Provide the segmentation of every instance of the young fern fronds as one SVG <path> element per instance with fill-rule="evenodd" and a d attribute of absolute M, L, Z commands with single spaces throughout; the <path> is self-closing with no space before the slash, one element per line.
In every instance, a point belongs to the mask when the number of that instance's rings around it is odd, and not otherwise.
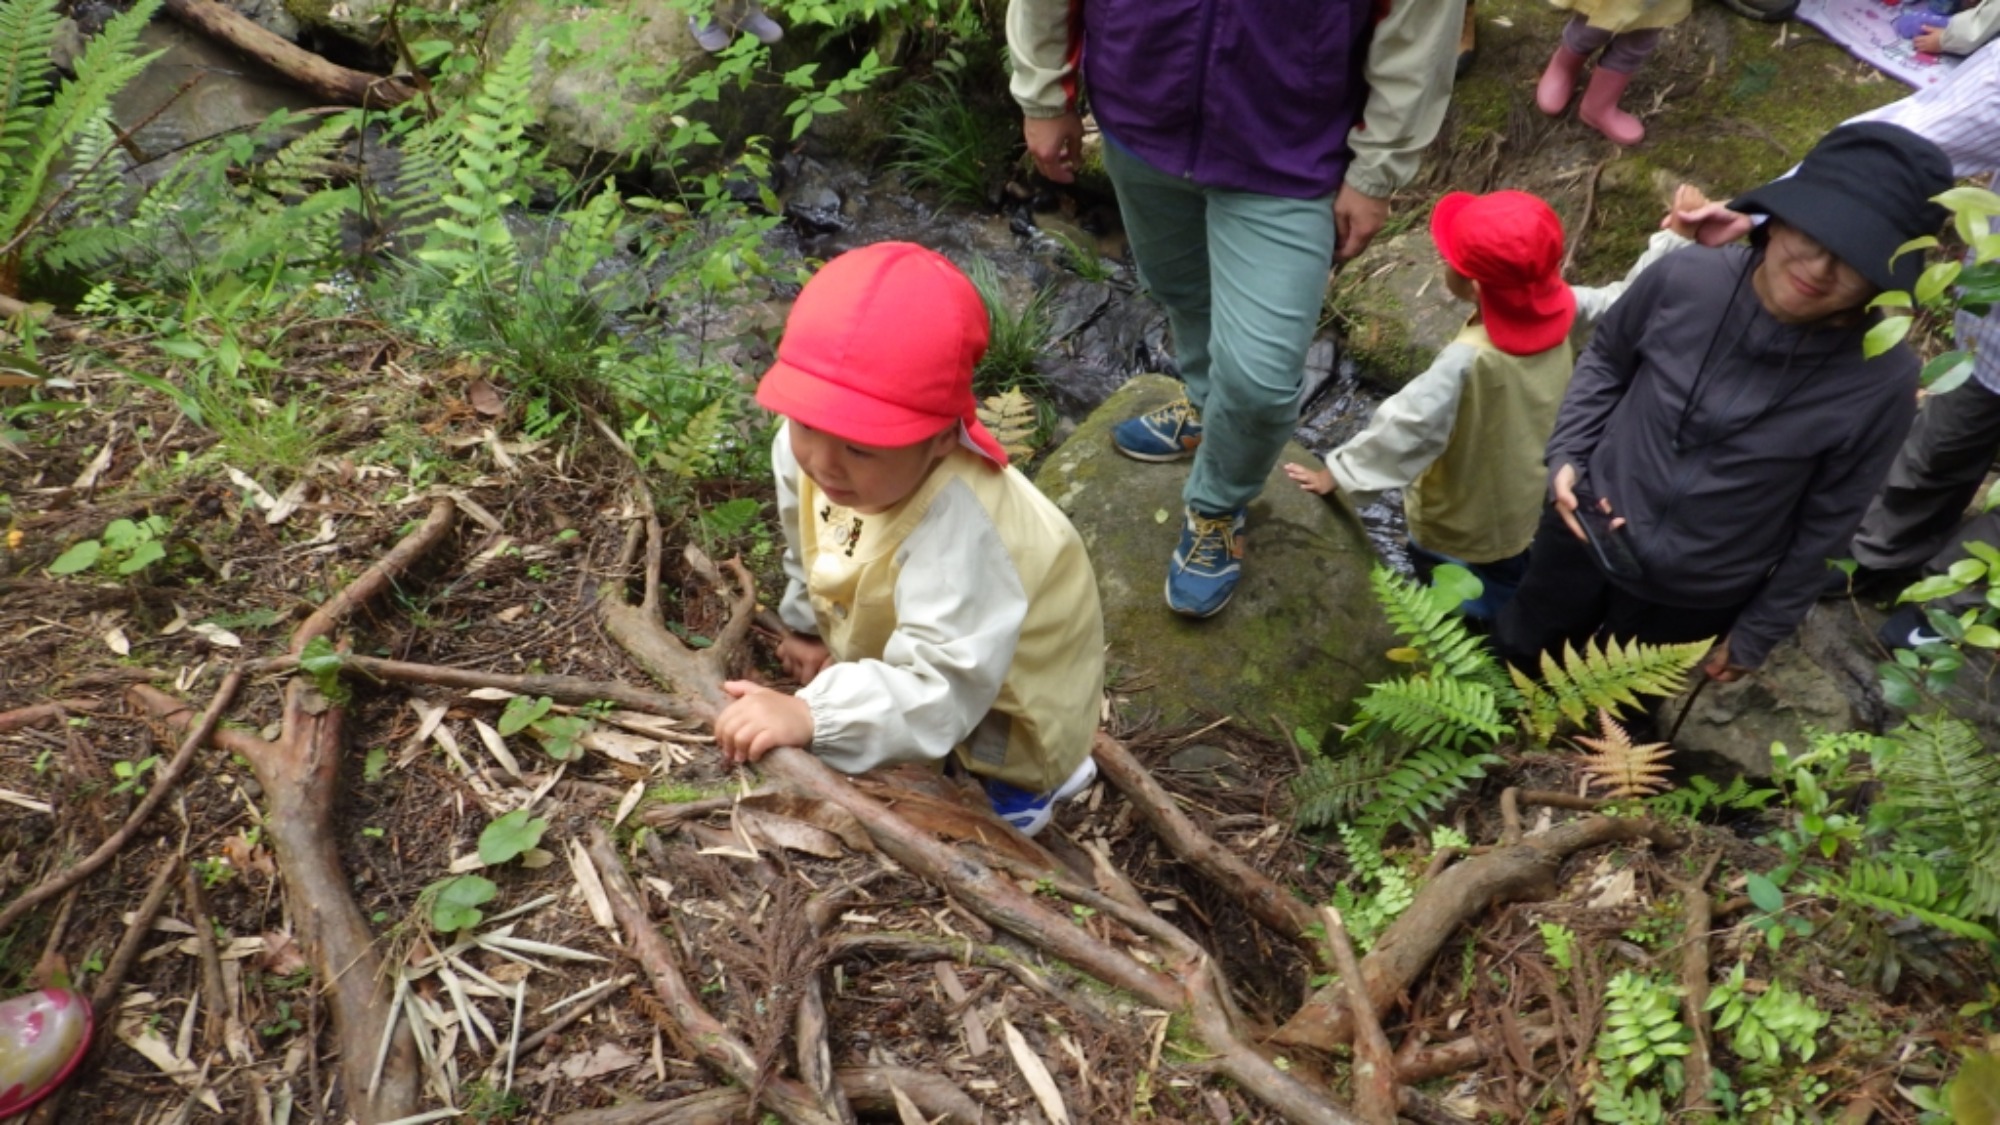
<path fill-rule="evenodd" d="M 1302 827 L 1316 827 L 1343 820 L 1358 812 L 1379 790 L 1400 759 L 1400 750 L 1383 740 L 1345 742 L 1338 753 L 1314 755 L 1294 783 L 1294 791 L 1298 804 L 1296 815 Z"/>
<path fill-rule="evenodd" d="M 654 459 L 657 466 L 666 472 L 671 482 L 678 487 L 701 477 L 714 462 L 728 424 L 726 400 L 717 397 L 692 415 L 679 435 L 665 443 L 665 447 L 656 453 Z"/>
<path fill-rule="evenodd" d="M 1963 916 L 1964 910 L 1952 910 L 1941 889 L 1937 870 L 1923 858 L 1892 852 L 1877 860 L 1861 859 L 1850 864 L 1845 871 L 1829 876 L 1823 886 L 1825 893 L 1835 900 L 1900 917 L 1911 917 L 1943 931 L 1972 940 L 1990 943 L 2000 940 L 1993 930 Z"/>
<path fill-rule="evenodd" d="M 523 35 L 487 75 L 456 135 L 460 146 L 451 174 L 456 190 L 446 192 L 441 199 L 450 213 L 434 220 L 432 237 L 417 257 L 451 271 L 456 285 L 505 289 L 512 284 L 519 266 L 518 249 L 505 219 L 506 208 L 525 199 L 541 163 L 537 149 L 526 135 L 533 118 L 527 95 L 532 82 L 533 37 Z"/>
<path fill-rule="evenodd" d="M 1416 676 L 1373 685 L 1358 704 L 1362 718 L 1350 732 L 1350 738 L 1366 732 L 1367 725 L 1382 726 L 1416 746 L 1436 746 L 1456 751 L 1475 739 L 1485 746 L 1505 737 L 1513 729 L 1502 720 L 1501 710 L 1492 690 L 1483 683 L 1442 677 Z"/>
<path fill-rule="evenodd" d="M 1484 777 L 1488 767 L 1501 764 L 1502 759 L 1488 753 L 1466 753 L 1441 749 L 1422 749 L 1405 756 L 1380 784 L 1378 795 L 1365 806 L 1356 822 L 1357 829 L 1373 841 L 1379 841 L 1397 824 L 1418 832 L 1425 817 L 1444 808 L 1447 802 Z"/>
<path fill-rule="evenodd" d="M 0 245 L 13 240 L 45 204 L 43 198 L 53 163 L 114 95 L 163 52 L 133 55 L 140 33 L 156 12 L 162 0 L 138 0 L 131 9 L 112 18 L 98 35 L 90 40 L 75 64 L 75 78 L 63 82 L 45 104 L 8 101 L 0 124 L 0 140 L 7 148 L 6 166 L 0 170 Z M 47 43 L 30 43 L 18 63 L 24 66 L 47 60 Z M 33 32 L 42 25 L 32 16 L 25 21 Z M 3 0 L 8 7 L 34 0 Z"/>
<path fill-rule="evenodd" d="M 1438 594 L 1436 590 L 1379 565 L 1370 574 L 1371 587 L 1390 624 L 1436 675 L 1486 685 L 1510 709 L 1512 688 L 1499 663 L 1481 640 L 1466 627 L 1455 600 Z"/>
<path fill-rule="evenodd" d="M 5 0 L 0 3 L 0 184 L 10 185 L 18 153 L 27 148 L 36 130 L 37 110 L 49 98 L 52 88 L 47 78 L 54 72 L 50 53 L 62 19 L 57 0 Z"/>
<path fill-rule="evenodd" d="M 1565 720 L 1573 726 L 1584 726 L 1592 712 L 1602 708 L 1617 716 L 1640 706 L 1639 694 L 1670 696 L 1679 691 L 1689 673 L 1709 650 L 1709 642 L 1658 645 L 1612 640 L 1602 645 L 1594 638 L 1586 642 L 1580 652 L 1566 642 L 1560 664 L 1549 653 L 1543 653 L 1540 683 L 1510 666 L 1509 672 L 1520 695 L 1523 727 L 1540 743 L 1546 744 Z"/>

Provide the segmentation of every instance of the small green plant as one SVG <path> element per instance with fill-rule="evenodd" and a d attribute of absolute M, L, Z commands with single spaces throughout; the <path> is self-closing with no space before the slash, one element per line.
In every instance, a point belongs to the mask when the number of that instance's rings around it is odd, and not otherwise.
<path fill-rule="evenodd" d="M 505 736 L 527 731 L 537 739 L 549 755 L 559 761 L 569 761 L 582 753 L 580 741 L 594 726 L 593 721 L 581 714 L 567 715 L 552 715 L 553 701 L 546 696 L 537 698 L 519 697 L 512 698 L 503 710 L 497 725 L 498 732 Z"/>
<path fill-rule="evenodd" d="M 1093 248 L 1083 245 L 1060 231 L 1047 231 L 1063 248 L 1064 263 L 1084 280 L 1100 284 L 1110 282 L 1116 275 L 1116 267 Z"/>
<path fill-rule="evenodd" d="M 280 999 L 275 1003 L 275 1016 L 273 1020 L 259 1028 L 260 1034 L 267 1038 L 273 1038 L 302 1031 L 304 1025 L 295 1015 L 290 1000 Z"/>
<path fill-rule="evenodd" d="M 1047 344 L 1050 328 L 1047 307 L 1047 291 L 1039 288 L 1017 309 L 1011 307 L 1004 285 L 990 260 L 974 257 L 967 271 L 985 306 L 989 317 L 989 341 L 987 350 L 974 371 L 975 393 L 984 396 L 1010 389 L 1034 390 L 1041 382 L 1037 364 Z"/>
<path fill-rule="evenodd" d="M 461 875 L 443 880 L 426 889 L 422 897 L 427 900 L 427 915 L 433 928 L 441 933 L 456 933 L 478 925 L 485 918 L 481 908 L 498 896 L 498 886 L 492 880 L 476 875 Z"/>
<path fill-rule="evenodd" d="M 492 867 L 507 863 L 535 849 L 548 827 L 546 819 L 532 817 L 527 809 L 517 809 L 495 819 L 482 831 L 478 843 L 478 854 L 480 861 Z"/>
<path fill-rule="evenodd" d="M 528 1110 L 528 1103 L 521 1095 L 511 1090 L 503 1090 L 482 1079 L 475 1079 L 463 1088 L 460 1099 L 461 1112 L 477 1125 L 494 1125 L 494 1123 L 512 1121 Z"/>
<path fill-rule="evenodd" d="M 52 575 L 63 576 L 93 569 L 107 569 L 121 575 L 135 574 L 166 557 L 165 538 L 172 525 L 163 515 L 154 514 L 137 521 L 121 518 L 108 524 L 99 538 L 81 540 L 63 552 L 48 568 Z"/>
<path fill-rule="evenodd" d="M 195 862 L 191 865 L 204 887 L 210 889 L 225 884 L 234 879 L 237 873 L 235 868 L 226 858 L 219 856 L 210 856 Z"/>
<path fill-rule="evenodd" d="M 141 759 L 116 761 L 112 765 L 112 771 L 117 780 L 110 792 L 115 795 L 129 792 L 136 796 L 143 796 L 146 791 L 144 783 L 147 774 L 155 770 L 161 760 L 158 754 Z"/>
<path fill-rule="evenodd" d="M 1712 989 L 1704 1009 L 1717 1013 L 1714 1024 L 1716 1032 L 1731 1032 L 1730 1049 L 1747 1063 L 1777 1064 L 1787 1054 L 1801 1061 L 1811 1061 L 1817 1050 L 1817 1034 L 1831 1022 L 1831 1016 L 1819 1009 L 1812 999 L 1787 987 L 1782 981 L 1774 980 L 1761 992 L 1753 992 L 1746 987 L 1746 966 L 1740 961 L 1730 975 Z"/>
<path fill-rule="evenodd" d="M 1568 973 L 1574 968 L 1575 932 L 1557 922 L 1538 922 L 1537 926 L 1552 963 L 1560 973 Z"/>
<path fill-rule="evenodd" d="M 341 676 L 345 660 L 325 636 L 314 636 L 302 649 L 299 658 L 299 666 L 312 680 L 320 694 L 337 703 L 344 703 L 350 696 Z"/>
<path fill-rule="evenodd" d="M 1690 1052 L 1693 1035 L 1678 1018 L 1680 989 L 1656 977 L 1626 969 L 1607 982 L 1603 1021 L 1593 1050 L 1602 1076 L 1591 1092 L 1593 1111 L 1599 1121 L 1664 1122 L 1658 1113 L 1663 1097 L 1677 1097 L 1685 1083 L 1680 1060 Z"/>
<path fill-rule="evenodd" d="M 896 116 L 897 128 L 892 138 L 901 155 L 888 166 L 914 187 L 934 192 L 945 200 L 978 207 L 988 205 L 990 191 L 997 184 L 1013 154 L 1019 131 L 1012 122 L 982 115 L 953 80 L 906 84 Z"/>

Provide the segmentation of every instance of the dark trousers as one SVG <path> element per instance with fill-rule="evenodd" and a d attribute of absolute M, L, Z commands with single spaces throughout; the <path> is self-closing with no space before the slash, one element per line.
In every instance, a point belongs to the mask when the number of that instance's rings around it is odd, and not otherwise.
<path fill-rule="evenodd" d="M 1587 545 L 1574 536 L 1550 505 L 1545 510 L 1529 552 L 1529 567 L 1513 599 L 1501 610 L 1492 638 L 1494 650 L 1507 662 L 1533 675 L 1539 672 L 1541 654 L 1549 653 L 1560 662 L 1564 642 L 1577 645 L 1598 636 L 1657 644 L 1682 643 L 1726 636 L 1743 607 L 1739 604 L 1724 608 L 1695 608 L 1671 605 L 1633 595 L 1612 584 L 1600 571 Z"/>
<path fill-rule="evenodd" d="M 1914 567 L 1960 542 L 1957 528 L 2000 448 L 2000 396 L 1973 380 L 1945 394 L 1927 398 L 1891 468 L 1883 488 L 1868 509 L 1850 546 L 1860 564 L 1880 571 Z"/>

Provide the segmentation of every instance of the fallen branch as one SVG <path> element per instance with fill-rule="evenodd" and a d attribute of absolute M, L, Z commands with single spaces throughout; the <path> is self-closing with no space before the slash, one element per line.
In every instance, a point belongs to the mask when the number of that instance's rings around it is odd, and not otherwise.
<path fill-rule="evenodd" d="M 602 700 L 633 710 L 680 719 L 691 718 L 689 706 L 676 696 L 620 683 L 549 674 L 509 674 L 389 660 L 344 652 L 340 657 L 344 669 L 353 671 L 378 682 L 417 684 L 471 690 L 494 687 L 528 697 L 547 696 L 557 702 L 581 704 Z M 254 664 L 250 670 L 259 674 L 278 674 L 297 669 L 297 656 L 283 656 Z"/>
<path fill-rule="evenodd" d="M 0 734 L 38 725 L 63 716 L 73 710 L 87 710 L 96 706 L 98 701 L 85 699 L 60 699 L 15 709 L 0 713 Z"/>
<path fill-rule="evenodd" d="M 900 1090 L 933 1125 L 986 1125 L 987 1119 L 981 1107 L 948 1079 L 922 1071 L 893 1067 L 840 1068 L 834 1075 L 840 1089 L 858 1110 L 874 1115 L 897 1114 L 894 1092 Z M 553 1125 L 733 1125 L 744 1120 L 750 1107 L 747 1095 L 740 1089 L 720 1088 L 663 1103 L 635 1103 L 602 1109 L 573 1112 L 553 1119 Z"/>
<path fill-rule="evenodd" d="M 1179 807 L 1171 796 L 1120 742 L 1100 732 L 1091 751 L 1107 781 L 1118 788 L 1169 849 L 1216 885 L 1238 896 L 1255 919 L 1301 948 L 1319 968 L 1328 968 L 1325 951 L 1309 934 L 1318 922 L 1309 907 L 1202 831 Z"/>
<path fill-rule="evenodd" d="M 551 1039 L 596 1009 L 608 999 L 620 993 L 638 979 L 636 974 L 627 974 L 602 989 L 595 995 L 571 1005 L 569 1009 L 548 1024 L 521 1041 L 515 1053 L 519 1056 L 530 1055 Z"/>
<path fill-rule="evenodd" d="M 1720 862 L 1721 852 L 1711 854 L 1694 880 L 1679 885 L 1683 898 L 1685 944 L 1679 973 L 1682 987 L 1682 1021 L 1694 1035 L 1688 1056 L 1682 1061 L 1686 1084 L 1682 1098 L 1682 1116 L 1688 1120 L 1713 1117 L 1709 1096 L 1712 1072 L 1710 1019 L 1706 1007 L 1709 994 L 1710 955 L 1709 935 L 1712 924 L 1712 900 L 1705 887 Z"/>
<path fill-rule="evenodd" d="M 1555 875 L 1563 860 L 1576 851 L 1600 845 L 1648 840 L 1664 848 L 1679 848 L 1684 842 L 1680 835 L 1651 819 L 1595 816 L 1556 825 L 1552 830 L 1471 858 L 1445 871 L 1419 892 L 1414 903 L 1390 926 L 1361 964 L 1362 974 L 1375 1013 L 1384 1013 L 1417 978 L 1456 929 L 1500 902 L 1547 900 L 1557 893 Z M 1355 1029 L 1339 984 L 1319 989 L 1270 1040 L 1276 1044 L 1331 1050 L 1350 1043 Z"/>
<path fill-rule="evenodd" d="M 1357 1113 L 1369 1125 L 1395 1125 L 1398 1103 L 1397 1092 L 1398 1078 L 1394 1057 L 1388 1040 L 1373 1010 L 1361 977 L 1360 967 L 1340 913 L 1334 906 L 1323 907 L 1328 939 L 1356 1030 L 1354 1041 L 1354 1065 L 1351 1079 L 1356 1098 Z"/>
<path fill-rule="evenodd" d="M 195 31 L 229 45 L 328 102 L 376 108 L 389 108 L 409 99 L 415 92 L 398 80 L 344 68 L 299 47 L 214 0 L 165 0 L 165 8 L 172 16 Z"/>
<path fill-rule="evenodd" d="M 670 943 L 658 932 L 608 835 L 599 825 L 590 827 L 587 850 L 598 871 L 617 922 L 627 936 L 627 954 L 638 962 L 665 1008 L 665 1014 L 677 1024 L 678 1039 L 692 1045 L 710 1065 L 738 1085 L 758 1090 L 758 1103 L 788 1121 L 807 1125 L 840 1125 L 837 1118 L 827 1113 L 815 1094 L 793 1078 L 771 1077 L 760 1082 L 758 1061 L 748 1048 L 702 1006 L 679 968 Z"/>
<path fill-rule="evenodd" d="M 174 788 L 234 698 L 243 678 L 241 669 L 232 669 L 224 678 L 211 702 L 180 745 L 173 759 L 154 778 L 144 797 L 119 829 L 82 860 L 42 881 L 0 911 L 0 933 L 8 930 L 29 911 L 92 875 L 123 849 Z"/>
<path fill-rule="evenodd" d="M 425 521 L 359 577 L 321 605 L 294 633 L 287 652 L 297 656 L 311 640 L 327 634 L 351 612 L 387 589 L 414 563 L 443 542 L 454 522 L 455 508 L 451 499 L 439 498 L 434 501 Z M 187 3 L 213 4 L 213 0 L 168 0 L 168 4 Z"/>
<path fill-rule="evenodd" d="M 1492 1055 L 1498 1046 L 1488 1038 L 1477 1034 L 1417 1051 L 1397 1065 L 1398 1080 L 1408 1087 L 1459 1073 L 1478 1065 Z M 1552 1020 L 1545 1014 L 1523 1018 L 1515 1024 L 1523 1047 L 1530 1055 L 1557 1041 L 1559 1033 Z"/>

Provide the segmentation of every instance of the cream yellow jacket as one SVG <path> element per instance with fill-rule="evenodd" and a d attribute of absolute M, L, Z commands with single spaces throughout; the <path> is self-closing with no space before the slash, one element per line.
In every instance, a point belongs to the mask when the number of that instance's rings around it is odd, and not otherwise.
<path fill-rule="evenodd" d="M 826 501 L 793 457 L 788 426 L 776 437 L 772 456 L 790 580 L 780 612 L 789 627 L 819 635 L 837 660 L 798 693 L 811 710 L 815 730 L 811 749 L 835 768 L 852 773 L 899 761 L 940 760 L 955 752 L 968 771 L 1039 793 L 1057 788 L 1087 756 L 1100 714 L 1104 649 L 1102 616 L 1094 575 L 1080 537 L 1066 517 L 1016 469 L 999 469 L 966 447 L 955 450 L 911 497 L 887 513 L 864 516 Z"/>
<path fill-rule="evenodd" d="M 1614 32 L 1623 32 L 1670 27 L 1685 20 L 1691 12 L 1691 0 L 1551 0 L 1555 7 L 1570 10 L 1587 18 L 1588 26 Z"/>

